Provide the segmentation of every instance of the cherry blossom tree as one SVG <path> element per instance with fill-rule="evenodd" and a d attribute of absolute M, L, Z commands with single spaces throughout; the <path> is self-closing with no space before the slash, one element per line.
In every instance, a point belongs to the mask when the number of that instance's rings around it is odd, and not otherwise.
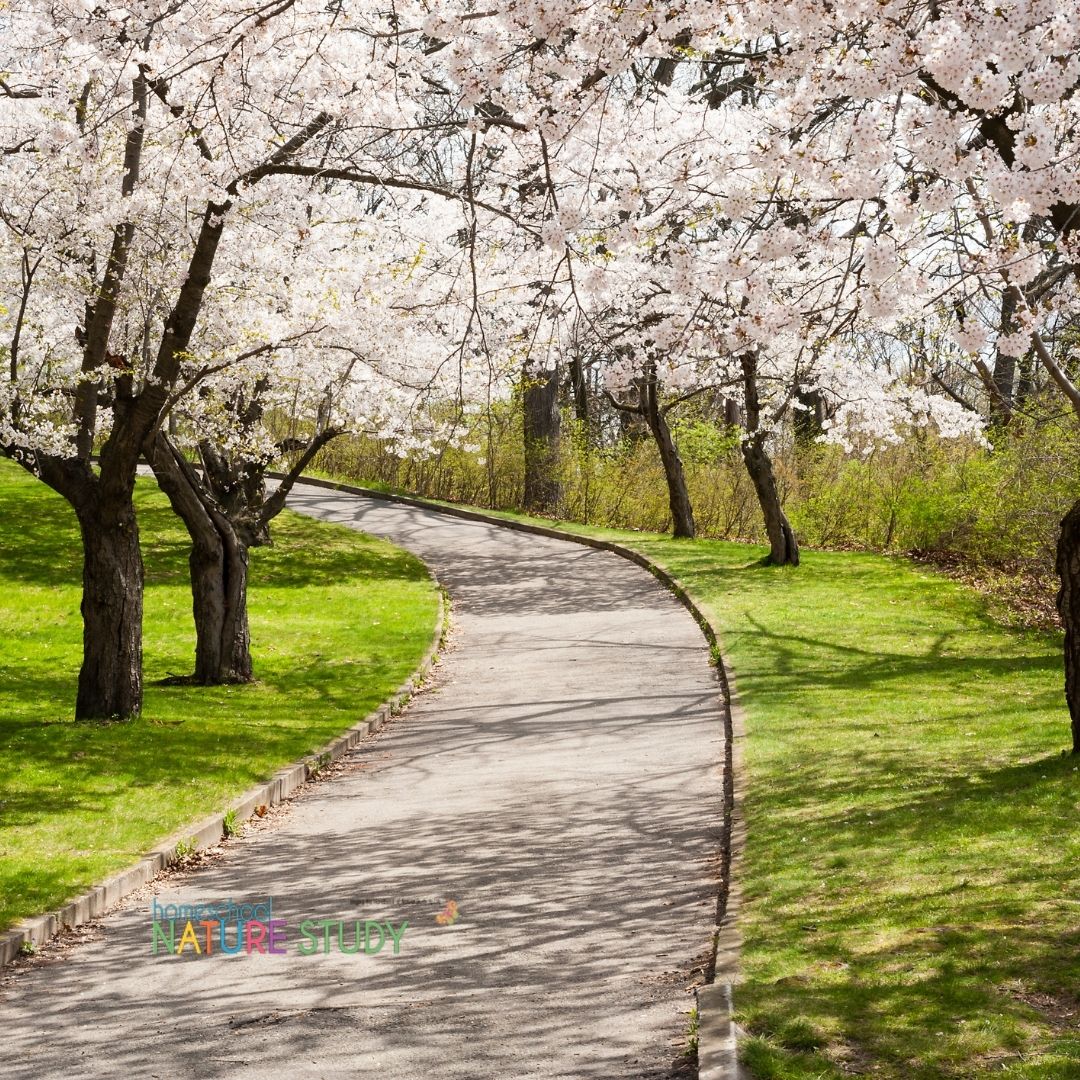
<path fill-rule="evenodd" d="M 1052 337 L 1076 309 L 1078 22 L 1054 0 L 806 0 L 573 6 L 526 0 L 492 9 L 408 0 L 389 9 L 341 0 L 218 10 L 200 1 L 119 9 L 42 0 L 10 4 L 0 95 L 0 272 L 10 373 L 0 397 L 0 445 L 72 502 L 84 536 L 85 653 L 76 714 L 125 717 L 139 710 L 141 567 L 131 492 L 139 453 L 181 466 L 168 432 L 186 427 L 210 484 L 209 447 L 224 437 L 206 412 L 212 405 L 255 441 L 234 459 L 269 460 L 260 432 L 291 378 L 279 365 L 305 355 L 316 371 L 307 438 L 330 432 L 313 401 L 328 389 L 327 349 L 370 353 L 364 318 L 328 317 L 336 299 L 364 295 L 335 254 L 333 272 L 310 271 L 312 254 L 362 245 L 353 190 L 377 191 L 397 223 L 384 265 L 420 258 L 404 224 L 439 201 L 455 208 L 453 243 L 430 265 L 444 291 L 399 293 L 394 305 L 431 349 L 431 371 L 402 378 L 376 362 L 378 377 L 490 402 L 515 373 L 572 367 L 582 326 L 591 351 L 604 356 L 613 400 L 641 412 L 660 448 L 681 533 L 694 528 L 666 415 L 685 396 L 715 387 L 739 401 L 745 422 L 743 455 L 761 502 L 774 562 L 797 562 L 797 544 L 780 505 L 768 446 L 814 393 L 836 412 L 826 437 L 841 439 L 857 426 L 884 434 L 916 416 L 948 430 L 972 430 L 972 410 L 860 355 L 858 338 L 952 312 L 954 338 L 1004 419 L 1010 358 L 1032 355 L 1080 416 L 1080 394 Z M 1062 613 L 1067 629 L 1067 691 L 1080 747 L 1080 510 L 1062 531 Z M 551 380 L 536 378 L 537 404 L 550 415 Z M 304 280 L 286 279 L 274 260 L 297 258 Z M 418 442 L 455 438 L 454 423 Z"/>
<path fill-rule="evenodd" d="M 352 184 L 462 198 L 418 170 L 414 144 L 426 137 L 416 72 L 397 63 L 403 49 L 386 18 L 310 2 L 223 10 L 204 3 L 119 9 L 29 1 L 9 5 L 0 135 L 4 152 L 0 250 L 10 368 L 0 401 L 1 448 L 69 500 L 80 523 L 84 552 L 84 654 L 76 705 L 79 718 L 129 717 L 140 710 L 142 569 L 132 494 L 138 457 L 160 432 L 168 414 L 220 361 L 191 370 L 192 358 L 267 355 L 308 327 L 265 312 L 245 323 L 236 316 L 236 288 L 258 295 L 266 282 L 246 262 L 252 250 L 277 242 L 284 257 L 299 223 L 290 190 L 323 173 Z"/>
<path fill-rule="evenodd" d="M 148 454 L 157 479 L 192 536 L 191 577 L 197 642 L 193 682 L 204 684 L 247 682 L 254 676 L 247 611 L 248 549 L 270 543 L 270 526 L 302 472 L 331 440 L 347 434 L 377 438 L 399 452 L 422 452 L 433 438 L 424 418 L 433 410 L 459 405 L 479 392 L 453 343 L 457 335 L 467 335 L 472 296 L 461 289 L 461 212 L 408 199 L 408 206 L 373 197 L 359 204 L 348 188 L 303 193 L 302 224 L 282 274 L 276 246 L 262 252 L 270 261 L 256 280 L 278 284 L 277 292 L 261 287 L 253 301 L 263 311 L 269 302 L 277 318 L 307 328 L 240 359 L 199 358 L 203 367 L 220 368 L 174 407 L 167 430 L 158 431 Z M 235 293 L 249 293 L 254 267 L 248 261 Z M 269 469 L 284 462 L 284 472 L 268 490 Z M 360 213 L 352 220 L 344 212 L 352 202 Z M 396 219 L 407 211 L 408 230 Z M 453 442 L 453 430 L 441 437 Z"/>
<path fill-rule="evenodd" d="M 718 106 L 711 93 L 652 85 L 609 96 L 603 112 L 579 117 L 565 156 L 546 161 L 544 175 L 558 205 L 542 229 L 546 245 L 562 255 L 551 287 L 579 312 L 594 350 L 606 356 L 611 406 L 641 415 L 656 443 L 667 479 L 675 535 L 693 536 L 694 524 L 685 477 L 668 419 L 671 409 L 705 390 L 719 390 L 739 404 L 746 426 L 741 450 L 762 508 L 774 564 L 798 563 L 798 546 L 782 509 L 768 443 L 797 414 L 806 393 L 830 393 L 838 370 L 833 343 L 849 340 L 854 326 L 898 319 L 926 300 L 927 276 L 901 259 L 905 237 L 876 242 L 880 214 L 862 198 L 822 194 L 795 170 L 782 170 L 759 149 L 772 138 L 771 121 L 758 104 Z M 844 424 L 873 423 L 886 395 L 880 378 L 849 357 L 839 400 L 849 405 L 866 386 L 861 410 L 845 409 Z M 969 428 L 951 402 L 922 399 L 912 415 Z M 899 380 L 893 380 L 892 412 L 909 396 Z M 886 303 L 885 293 L 901 292 L 903 303 Z"/>
<path fill-rule="evenodd" d="M 925 276 L 931 303 L 946 303 L 954 315 L 954 341 L 967 354 L 1000 422 L 1009 419 L 1011 372 L 1019 359 L 1038 363 L 1072 410 L 1080 417 L 1080 393 L 1055 335 L 1076 314 L 1080 176 L 1076 167 L 1080 122 L 1080 24 L 1075 7 L 1050 0 L 924 0 L 864 5 L 853 0 L 800 0 L 793 4 L 760 3 L 747 8 L 736 32 L 749 37 L 769 27 L 780 32 L 767 54 L 747 62 L 747 77 L 767 87 L 775 135 L 764 150 L 786 169 L 793 168 L 822 195 L 871 199 L 878 212 L 877 243 L 893 242 L 905 233 L 905 259 Z M 1065 629 L 1066 696 L 1072 718 L 1074 752 L 1080 752 L 1080 503 L 1064 519 L 1058 548 L 1059 608 Z"/>

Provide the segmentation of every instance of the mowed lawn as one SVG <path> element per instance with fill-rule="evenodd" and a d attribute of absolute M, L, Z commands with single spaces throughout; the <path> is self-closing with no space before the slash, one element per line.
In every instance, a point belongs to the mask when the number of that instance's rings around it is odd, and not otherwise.
<path fill-rule="evenodd" d="M 1012 630 L 995 619 L 978 593 L 899 557 L 807 551 L 799 569 L 763 566 L 764 548 L 714 541 L 692 541 L 564 524 L 565 529 L 614 539 L 649 555 L 682 582 L 716 627 L 745 709 L 746 847 L 742 870 L 743 981 L 734 994 L 738 1021 L 751 1033 L 742 1050 L 756 1080 L 838 1080 L 855 1075 L 902 1080 L 1007 1078 L 1077 1080 L 1080 1061 L 1080 760 L 1064 753 L 1070 742 L 1064 699 L 1060 634 Z"/>
<path fill-rule="evenodd" d="M 105 725 L 72 721 L 75 687 L 81 655 L 81 555 L 75 518 L 63 500 L 12 463 L 0 461 L 0 759 L 0 932 L 20 918 L 54 908 L 108 874 L 135 862 L 147 848 L 194 819 L 210 813 L 276 769 L 317 749 L 384 701 L 415 669 L 433 639 L 438 609 L 437 590 L 420 561 L 383 541 L 286 512 L 275 524 L 273 547 L 252 551 L 250 605 L 256 684 L 224 688 L 157 685 L 162 679 L 192 671 L 194 644 L 185 532 L 152 482 L 140 480 L 137 497 L 147 577 L 144 650 L 146 688 L 143 715 L 132 722 Z"/>
<path fill-rule="evenodd" d="M 799 569 L 764 567 L 744 545 L 640 539 L 636 545 L 668 568 L 702 602 L 721 639 L 747 713 L 744 890 L 744 981 L 735 994 L 739 1019 L 756 1037 L 744 1049 L 756 1077 L 802 1080 L 864 1074 L 888 1078 L 987 1077 L 1076 1080 L 1080 1067 L 1080 760 L 1062 752 L 1071 744 L 1063 699 L 1060 636 L 1011 630 L 992 620 L 977 593 L 901 560 L 860 554 L 807 552 Z"/>

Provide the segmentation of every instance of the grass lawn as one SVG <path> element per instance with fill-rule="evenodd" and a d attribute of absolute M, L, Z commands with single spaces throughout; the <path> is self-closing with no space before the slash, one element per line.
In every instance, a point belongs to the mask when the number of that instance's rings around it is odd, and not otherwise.
<path fill-rule="evenodd" d="M 800 569 L 763 566 L 764 548 L 564 525 L 566 529 L 615 539 L 652 557 L 683 583 L 717 628 L 746 712 L 747 840 L 743 870 L 744 981 L 735 993 L 738 1020 L 752 1035 L 742 1050 L 757 1080 L 834 1080 L 855 1074 L 899 1080 L 996 1077 L 1069 1080 L 1080 1076 L 1080 760 L 1062 754 L 1070 740 L 1063 698 L 1060 635 L 1012 630 L 996 621 L 975 592 L 902 559 L 863 554 L 806 552 Z"/>
<path fill-rule="evenodd" d="M 193 819 L 210 813 L 281 766 L 316 749 L 376 707 L 415 669 L 431 642 L 437 611 L 437 592 L 420 561 L 383 541 L 286 512 L 276 523 L 274 547 L 252 551 L 250 610 L 257 683 L 242 687 L 216 688 L 154 685 L 169 675 L 191 672 L 194 653 L 185 531 L 152 483 L 140 480 L 137 496 L 147 573 L 144 650 L 146 689 L 143 715 L 136 721 L 106 726 L 71 720 L 81 648 L 80 592 L 81 559 L 76 522 L 65 501 L 11 463 L 0 461 L 0 758 L 0 931 L 25 916 L 52 909 L 112 872 L 135 862 L 147 848 Z"/>

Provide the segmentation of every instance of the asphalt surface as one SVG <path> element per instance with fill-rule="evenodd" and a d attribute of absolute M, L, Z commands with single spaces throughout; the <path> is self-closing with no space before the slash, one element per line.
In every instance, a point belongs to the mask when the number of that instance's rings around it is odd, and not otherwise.
<path fill-rule="evenodd" d="M 413 508 L 304 486 L 289 500 L 292 508 L 388 538 L 424 558 L 452 594 L 454 617 L 451 643 L 431 687 L 400 717 L 350 755 L 331 779 L 311 786 L 280 815 L 272 815 L 199 871 L 162 881 L 106 918 L 88 941 L 5 980 L 0 990 L 0 1074 L 7 1079 L 365 1077 L 393 1080 L 538 1077 L 654 1078 L 679 1076 L 695 971 L 707 955 L 715 916 L 723 744 L 718 688 L 701 634 L 686 610 L 645 571 L 609 553 Z M 284 954 L 222 955 L 217 940 L 212 955 L 151 953 L 151 903 L 260 902 L 268 898 L 284 925 Z M 354 946 L 357 919 L 368 953 L 339 951 L 339 921 L 346 947 Z M 396 956 L 384 924 L 408 922 Z"/>

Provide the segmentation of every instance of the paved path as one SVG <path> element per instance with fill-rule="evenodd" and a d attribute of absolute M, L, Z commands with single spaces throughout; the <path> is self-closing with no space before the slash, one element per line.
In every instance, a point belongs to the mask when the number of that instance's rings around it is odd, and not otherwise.
<path fill-rule="evenodd" d="M 456 631 L 433 690 L 419 696 L 406 715 L 360 747 L 337 778 L 308 790 L 276 824 L 229 846 L 227 857 L 184 879 L 157 885 L 157 904 L 273 897 L 274 915 L 295 927 L 303 917 L 346 919 L 349 946 L 354 919 L 410 921 L 396 958 L 388 946 L 374 956 L 329 954 L 271 956 L 150 956 L 147 899 L 107 918 L 99 938 L 72 951 L 65 960 L 22 975 L 5 988 L 0 1006 L 0 1074 L 7 1078 L 174 1078 L 377 1077 L 381 1080 L 670 1077 L 684 1041 L 692 968 L 707 950 L 715 914 L 715 866 L 721 811 L 722 728 L 717 688 L 702 637 L 689 615 L 648 573 L 610 554 L 427 511 L 303 487 L 290 500 L 294 508 L 389 538 L 426 559 L 453 595 Z M 449 927 L 434 918 L 446 899 L 457 900 L 461 917 Z"/>

